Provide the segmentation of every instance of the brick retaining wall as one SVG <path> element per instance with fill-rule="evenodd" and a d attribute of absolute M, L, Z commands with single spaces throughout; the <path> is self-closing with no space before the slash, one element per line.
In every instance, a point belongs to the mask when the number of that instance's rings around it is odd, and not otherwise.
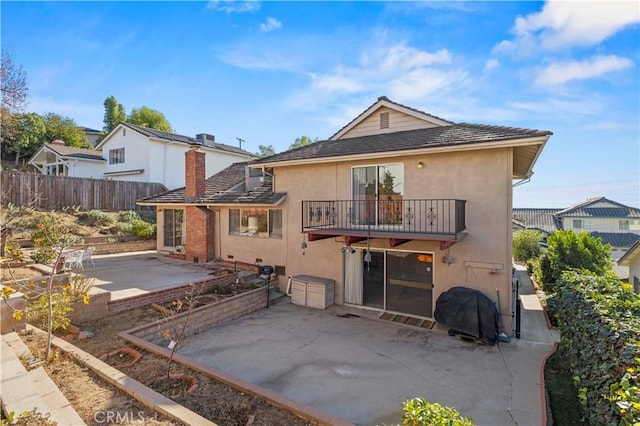
<path fill-rule="evenodd" d="M 117 300 L 111 301 L 108 308 L 109 313 L 117 313 L 122 311 L 149 305 L 152 303 L 162 303 L 168 301 L 175 300 L 183 296 L 193 288 L 191 283 L 180 286 L 152 292 Z M 233 283 L 238 275 L 233 273 L 228 275 L 205 280 L 194 283 L 192 284 L 204 292 L 217 285 L 227 285 Z"/>
<path fill-rule="evenodd" d="M 190 313 L 191 316 L 188 318 L 189 312 L 183 312 L 170 318 L 164 318 L 157 321 L 134 328 L 120 334 L 123 338 L 127 339 L 127 335 L 132 335 L 150 341 L 155 341 L 161 338 L 161 333 L 168 328 L 167 322 L 172 321 L 172 328 L 180 327 L 186 320 L 190 321 L 186 332 L 187 336 L 192 335 L 233 320 L 262 308 L 266 306 L 267 291 L 267 287 L 259 287 L 259 288 L 209 304 L 193 309 Z"/>

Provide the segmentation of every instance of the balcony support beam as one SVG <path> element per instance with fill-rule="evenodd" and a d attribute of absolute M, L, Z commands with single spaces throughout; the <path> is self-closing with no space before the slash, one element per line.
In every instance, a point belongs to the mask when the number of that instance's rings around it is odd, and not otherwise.
<path fill-rule="evenodd" d="M 332 238 L 335 236 L 333 235 L 328 234 L 330 235 L 312 233 L 308 233 L 307 237 L 309 242 L 314 241 L 316 241 L 325 239 Z"/>
<path fill-rule="evenodd" d="M 390 238 L 389 241 L 389 246 L 393 248 L 405 243 L 411 241 L 410 239 L 404 239 Z"/>
<path fill-rule="evenodd" d="M 366 239 L 366 237 L 363 237 L 346 235 L 344 237 L 346 246 L 350 246 L 355 243 L 356 243 L 367 240 Z"/>

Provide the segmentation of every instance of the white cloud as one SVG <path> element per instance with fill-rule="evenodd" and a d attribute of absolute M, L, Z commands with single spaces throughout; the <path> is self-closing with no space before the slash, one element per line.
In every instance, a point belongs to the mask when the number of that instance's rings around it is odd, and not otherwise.
<path fill-rule="evenodd" d="M 607 73 L 618 71 L 631 67 L 634 63 L 631 60 L 614 55 L 608 55 L 604 56 L 595 56 L 583 61 L 571 61 L 554 63 L 546 67 L 540 71 L 535 79 L 536 86 L 557 86 L 575 80 L 585 80 L 599 77 Z"/>
<path fill-rule="evenodd" d="M 281 21 L 277 20 L 278 19 L 272 17 L 268 17 L 266 21 L 260 25 L 260 28 L 262 32 L 268 32 L 276 30 L 281 28 L 283 26 L 282 25 Z"/>
<path fill-rule="evenodd" d="M 484 67 L 484 72 L 489 71 L 500 67 L 500 62 L 497 60 L 492 58 L 492 59 L 487 60 Z"/>
<path fill-rule="evenodd" d="M 225 0 L 214 0 L 208 2 L 207 7 L 209 9 L 215 9 L 213 10 L 229 13 L 241 13 L 252 12 L 256 11 L 260 9 L 260 2 L 256 0 L 243 1 Z"/>
<path fill-rule="evenodd" d="M 563 47 L 596 45 L 611 36 L 629 26 L 640 22 L 640 9 L 636 1 L 619 1 L 615 2 L 599 1 L 548 1 L 541 12 L 517 17 L 513 29 L 515 39 L 502 41 L 493 48 L 497 51 L 521 52 L 534 50 L 540 48 L 547 50 L 552 50 Z"/>

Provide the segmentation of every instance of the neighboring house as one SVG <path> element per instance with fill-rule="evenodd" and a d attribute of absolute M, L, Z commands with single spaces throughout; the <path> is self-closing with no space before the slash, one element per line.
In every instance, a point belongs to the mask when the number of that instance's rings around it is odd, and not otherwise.
<path fill-rule="evenodd" d="M 185 165 L 183 156 L 191 144 L 200 144 L 205 155 L 206 173 L 212 174 L 223 169 L 236 162 L 250 160 L 256 158 L 254 154 L 232 146 L 216 143 L 213 135 L 205 134 L 199 134 L 194 138 L 143 127 L 124 122 L 117 125 L 95 148 L 102 150 L 104 157 L 107 161 L 103 177 L 122 180 L 154 182 L 163 183 L 168 189 L 174 189 L 185 185 Z"/>
<path fill-rule="evenodd" d="M 617 265 L 628 268 L 628 280 L 633 286 L 634 292 L 640 294 L 640 240 L 637 240 L 622 257 L 618 260 Z"/>
<path fill-rule="evenodd" d="M 60 140 L 56 140 L 51 143 L 43 145 L 30 159 L 28 163 L 33 166 L 41 173 L 47 175 L 84 177 L 101 179 L 103 176 L 103 170 L 105 163 L 100 150 L 80 148 L 66 146 L 64 142 Z"/>
<path fill-rule="evenodd" d="M 205 180 L 202 148 L 195 146 L 186 155 L 187 187 L 139 200 L 139 204 L 158 207 L 158 250 L 169 252 L 184 251 L 187 261 L 205 262 L 217 258 L 276 266 L 281 290 L 286 290 L 288 276 L 309 275 L 335 280 L 335 303 L 432 319 L 437 296 L 454 286 L 466 286 L 480 290 L 496 302 L 498 288 L 504 323 L 509 331 L 512 311 L 511 250 L 512 180 L 528 177 L 551 132 L 451 122 L 382 98 L 327 140 L 243 164 L 236 164 Z"/>
<path fill-rule="evenodd" d="M 583 232 L 588 232 L 595 237 L 600 238 L 603 243 L 611 245 L 612 249 L 611 255 L 614 260 L 620 258 L 640 237 L 640 209 L 622 204 L 603 197 L 589 199 L 576 205 L 563 209 L 513 208 L 512 225 L 513 229 L 534 229 L 542 232 L 545 239 L 550 234 L 560 229 L 567 230 L 571 229 L 578 233 Z"/>
<path fill-rule="evenodd" d="M 103 135 L 101 131 L 99 130 L 89 128 L 85 127 L 82 127 L 82 128 L 87 139 L 91 145 L 91 146 L 95 147 L 100 140 L 102 139 Z"/>
<path fill-rule="evenodd" d="M 168 189 L 175 189 L 185 185 L 185 166 L 183 156 L 191 144 L 200 144 L 205 155 L 206 173 L 213 174 L 236 162 L 255 159 L 255 155 L 247 151 L 228 145 L 217 143 L 211 134 L 199 134 L 195 138 L 151 129 L 127 123 L 120 123 L 98 143 L 94 150 L 84 150 L 68 147 L 58 148 L 59 144 L 47 144 L 28 161 L 44 174 L 54 174 L 78 177 L 163 183 Z"/>

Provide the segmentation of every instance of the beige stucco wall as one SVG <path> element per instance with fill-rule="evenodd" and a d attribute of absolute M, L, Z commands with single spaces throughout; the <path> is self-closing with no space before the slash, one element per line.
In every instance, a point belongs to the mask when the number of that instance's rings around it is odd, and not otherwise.
<path fill-rule="evenodd" d="M 512 151 L 508 148 L 489 150 L 446 153 L 397 158 L 387 163 L 404 163 L 404 199 L 467 199 L 466 210 L 467 237 L 450 248 L 450 253 L 456 261 L 449 266 L 441 262 L 447 251 L 441 251 L 438 242 L 414 241 L 405 244 L 397 249 L 434 252 L 434 302 L 443 291 L 458 284 L 479 289 L 496 302 L 496 288 L 500 288 L 502 312 L 510 315 L 511 297 L 511 267 Z M 351 167 L 376 164 L 368 161 L 319 164 L 275 168 L 275 191 L 288 193 L 286 205 L 288 211 L 285 255 L 288 275 L 308 274 L 336 279 L 336 303 L 343 303 L 342 255 L 339 248 L 344 244 L 337 238 L 309 242 L 306 254 L 302 253 L 301 213 L 303 200 L 346 200 L 351 198 Z M 372 248 L 386 248 L 389 240 L 376 239 L 371 241 Z M 499 264 L 503 269 L 494 274 L 487 264 Z M 415 168 L 419 161 L 424 162 L 425 168 Z M 509 318 L 504 325 L 510 329 Z M 476 266 L 464 266 L 472 262 Z M 364 247 L 362 243 L 353 247 Z"/>

